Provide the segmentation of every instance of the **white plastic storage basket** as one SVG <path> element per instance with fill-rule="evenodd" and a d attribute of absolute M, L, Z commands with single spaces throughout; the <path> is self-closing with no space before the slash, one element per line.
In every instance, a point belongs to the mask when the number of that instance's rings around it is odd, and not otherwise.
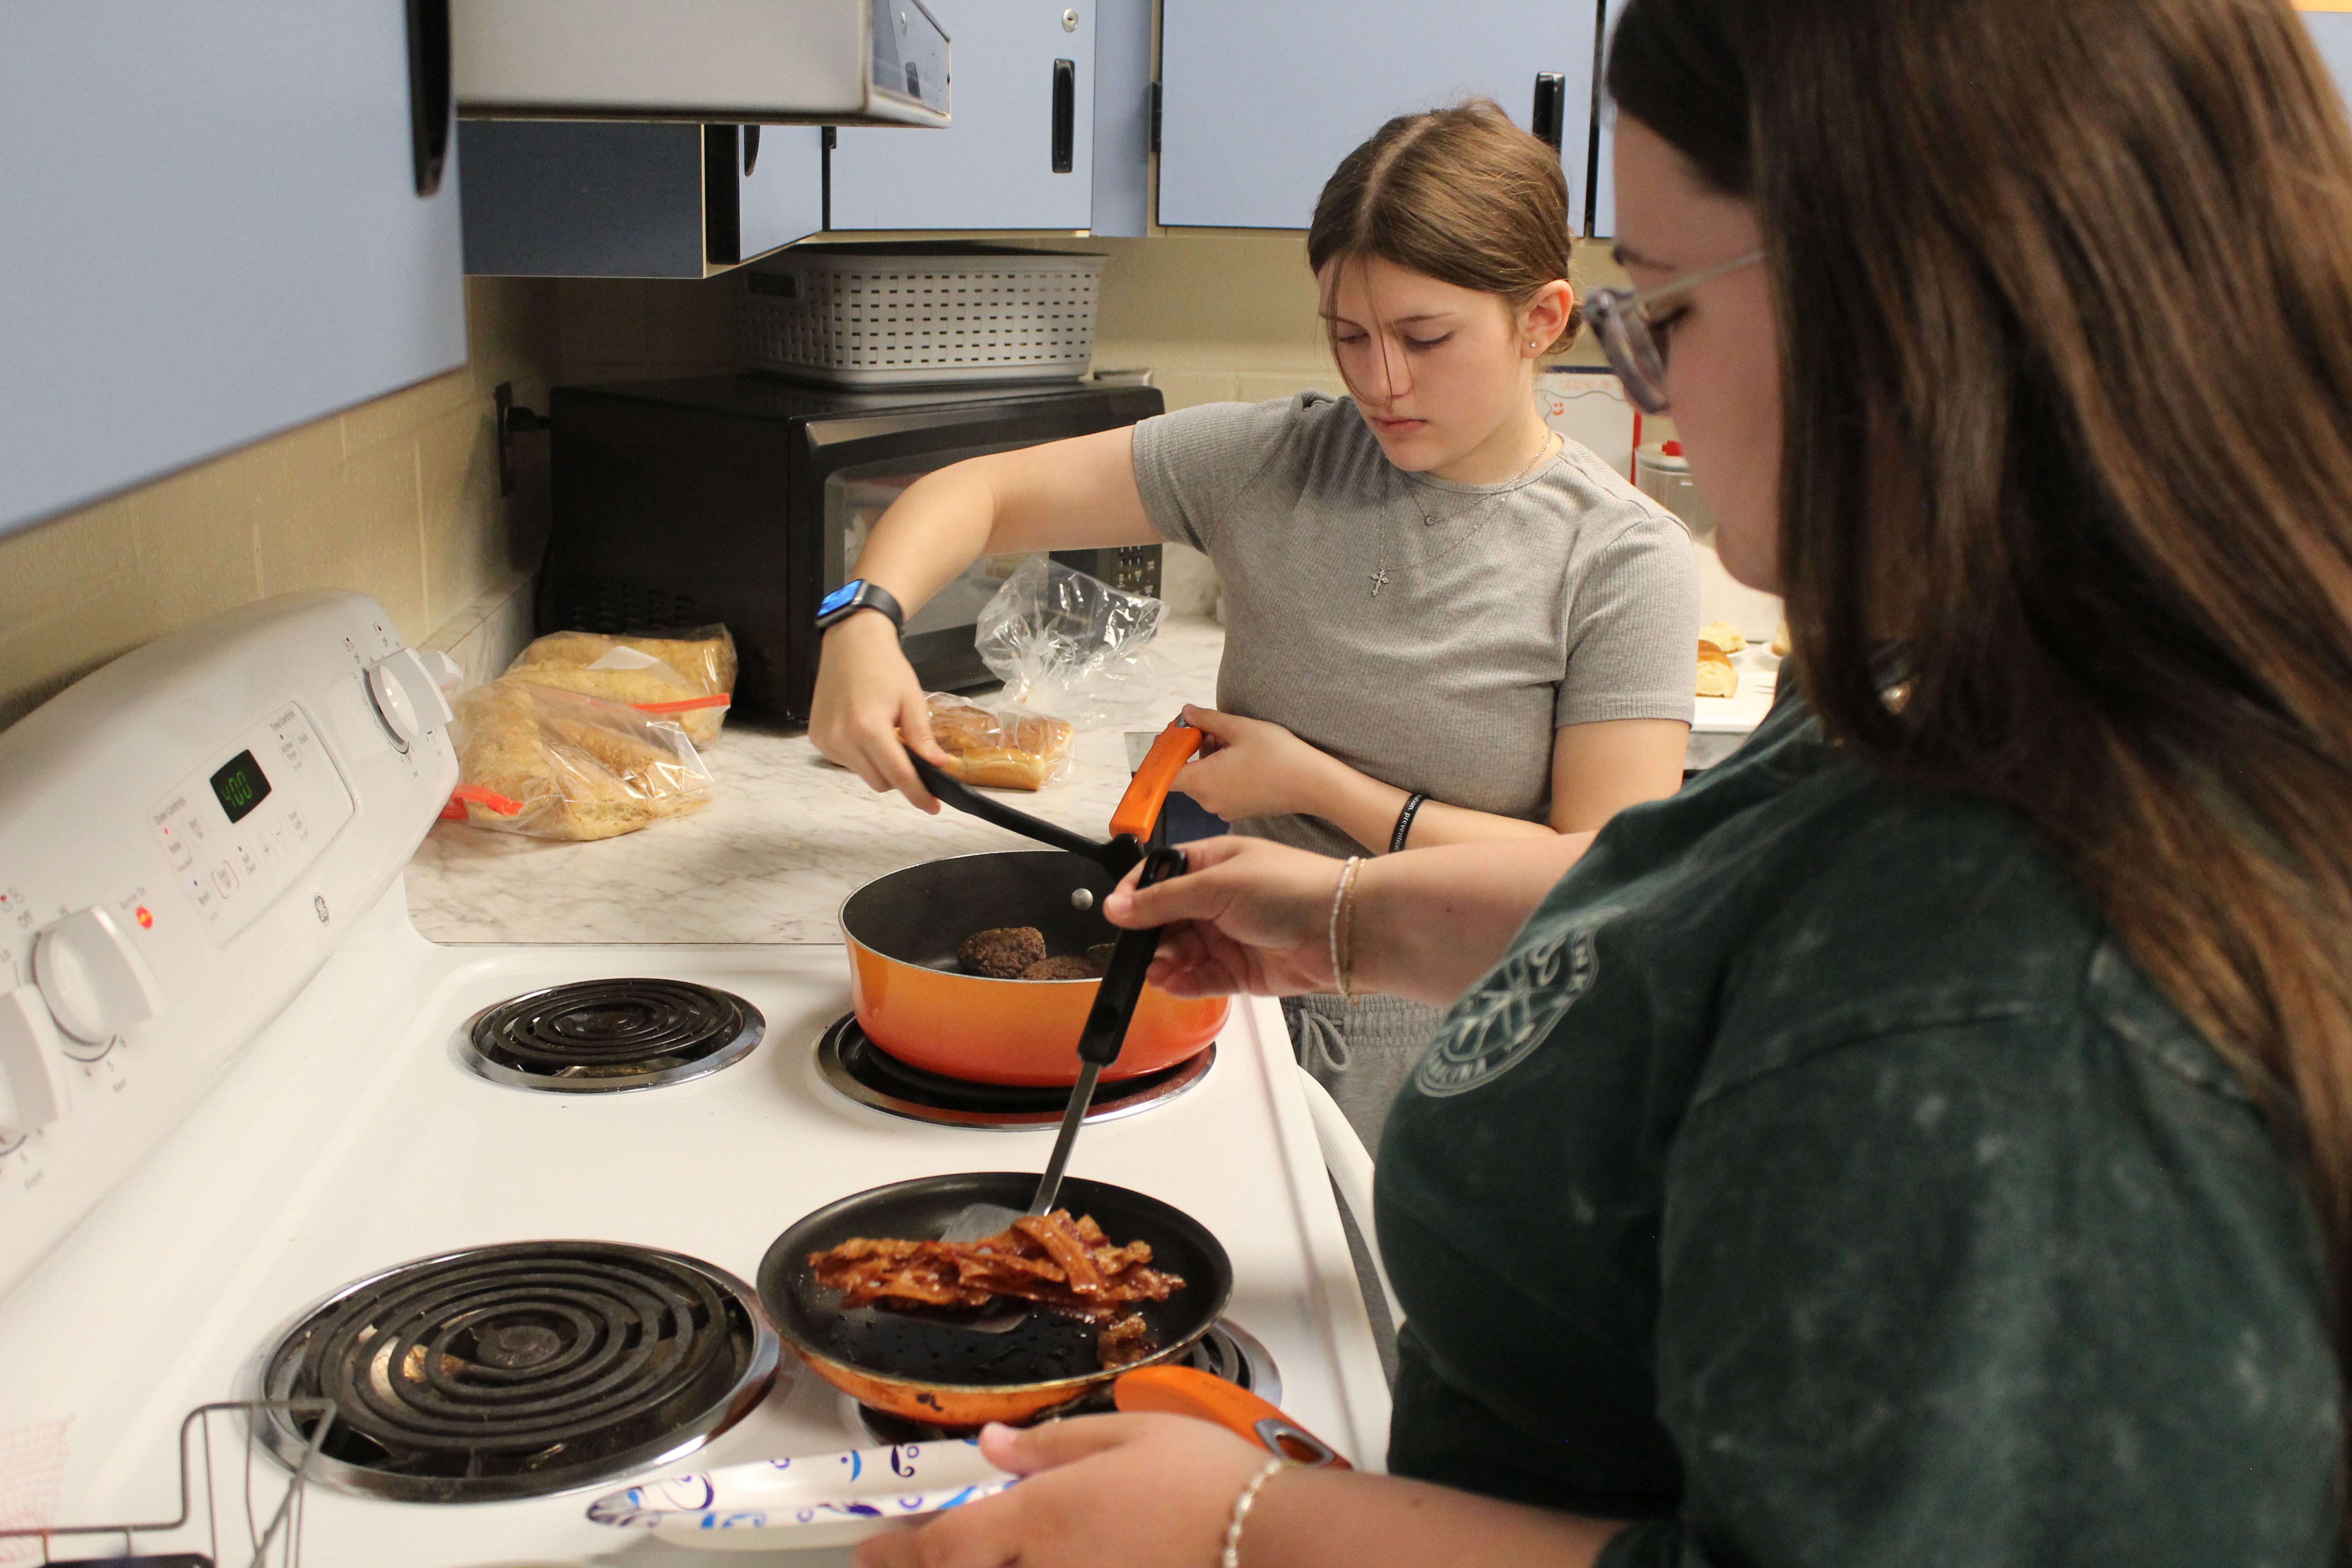
<path fill-rule="evenodd" d="M 738 354 L 746 367 L 838 386 L 865 387 L 1070 378 L 1086 374 L 1091 357 L 1097 289 L 1105 257 L 971 244 L 946 246 L 903 241 L 789 248 L 744 269 L 735 301 Z"/>

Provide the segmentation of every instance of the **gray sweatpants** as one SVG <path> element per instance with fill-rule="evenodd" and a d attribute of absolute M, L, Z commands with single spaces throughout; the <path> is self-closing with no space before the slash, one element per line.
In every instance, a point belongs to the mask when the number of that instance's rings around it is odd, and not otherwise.
<path fill-rule="evenodd" d="M 1347 1005 L 1332 994 L 1285 998 L 1282 1004 L 1299 1063 L 1331 1093 L 1365 1146 L 1375 1153 L 1389 1109 L 1412 1073 L 1444 1015 L 1440 1009 L 1389 996 L 1362 996 Z M 1392 1384 L 1396 1374 L 1395 1331 L 1367 1248 L 1342 1205 L 1352 1259 L 1371 1322 L 1384 1372 Z"/>
<path fill-rule="evenodd" d="M 1440 1008 L 1384 995 L 1362 995 L 1347 1004 L 1335 995 L 1313 994 L 1282 999 L 1298 1062 L 1329 1091 L 1369 1151 L 1377 1157 L 1381 1132 L 1391 1105 L 1412 1072 L 1444 1014 Z"/>

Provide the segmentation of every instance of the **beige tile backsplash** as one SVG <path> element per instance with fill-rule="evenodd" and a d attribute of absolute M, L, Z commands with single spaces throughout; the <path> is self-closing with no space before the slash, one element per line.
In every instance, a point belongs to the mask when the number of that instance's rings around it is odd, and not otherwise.
<path fill-rule="evenodd" d="M 547 519 L 544 438 L 524 437 L 517 494 L 499 495 L 491 388 L 510 380 L 520 401 L 542 410 L 549 384 L 711 373 L 730 369 L 730 278 L 696 282 L 469 279 L 467 366 L 0 540 L 0 727 L 100 664 L 164 632 L 265 595 L 310 586 L 354 586 L 378 598 L 409 642 L 453 648 L 472 674 L 492 673 L 522 628 L 512 590 L 539 557 Z M 1302 235 L 1179 232 L 1141 240 L 1037 237 L 1024 243 L 1108 251 L 1096 337 L 1097 366 L 1150 368 L 1170 408 L 1342 388 L 1323 343 Z M 1215 585 L 1205 561 L 1171 558 L 1166 587 L 1177 609 L 1208 609 Z M 1578 266 L 1598 282 L 1616 272 L 1596 247 Z"/>
<path fill-rule="evenodd" d="M 354 586 L 378 598 L 407 640 L 422 644 L 449 617 L 536 557 L 545 525 L 544 450 L 528 452 L 524 482 L 511 499 L 499 497 L 489 393 L 498 381 L 511 380 L 525 401 L 541 401 L 557 363 L 554 286 L 537 280 L 472 279 L 467 286 L 469 366 L 194 467 L 0 541 L 0 726 L 13 721 L 82 674 L 157 635 L 264 595 L 310 586 Z"/>

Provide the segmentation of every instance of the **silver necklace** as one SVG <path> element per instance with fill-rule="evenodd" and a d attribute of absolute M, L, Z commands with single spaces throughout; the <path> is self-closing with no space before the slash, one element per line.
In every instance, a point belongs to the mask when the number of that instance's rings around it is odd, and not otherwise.
<path fill-rule="evenodd" d="M 1427 564 L 1461 547 L 1485 527 L 1496 504 L 1505 496 L 1515 492 L 1553 454 L 1556 433 L 1549 432 L 1537 456 L 1514 479 L 1485 498 L 1474 510 L 1480 517 L 1476 524 L 1442 550 L 1400 563 L 1401 569 Z M 1385 513 L 1381 517 L 1379 563 L 1375 573 L 1370 576 L 1372 598 L 1377 599 L 1383 588 L 1393 580 L 1387 571 L 1387 530 Z M 1409 475 L 1403 480 L 1407 495 L 1426 527 L 1435 527 L 1441 520 L 1414 498 Z"/>

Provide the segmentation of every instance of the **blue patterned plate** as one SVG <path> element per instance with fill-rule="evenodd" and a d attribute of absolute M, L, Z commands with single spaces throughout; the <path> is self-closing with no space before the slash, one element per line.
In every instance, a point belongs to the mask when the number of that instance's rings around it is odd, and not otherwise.
<path fill-rule="evenodd" d="M 650 1530 L 664 1541 L 709 1549 L 775 1551 L 845 1545 L 899 1523 L 997 1494 L 1016 1480 L 983 1458 L 974 1439 L 876 1447 L 751 1463 L 649 1481 L 598 1498 L 586 1510 L 590 1521 L 618 1528 Z"/>

